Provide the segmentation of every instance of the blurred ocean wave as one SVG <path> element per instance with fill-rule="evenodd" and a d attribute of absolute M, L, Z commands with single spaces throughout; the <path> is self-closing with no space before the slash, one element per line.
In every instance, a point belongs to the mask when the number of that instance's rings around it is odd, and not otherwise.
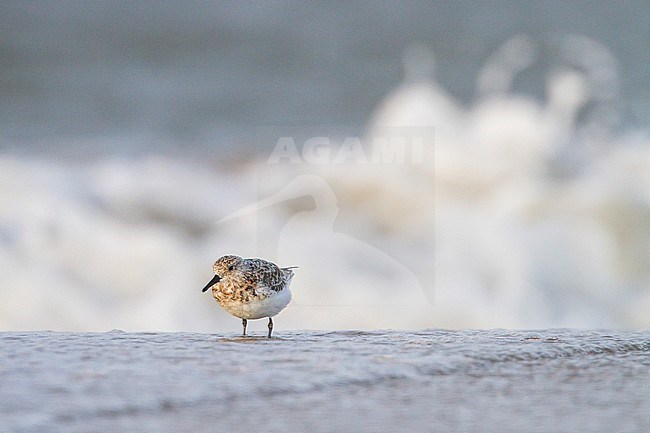
<path fill-rule="evenodd" d="M 24 19 L 35 33 L 28 36 L 12 25 L 0 48 L 14 57 L 3 65 L 1 145 L 7 150 L 0 155 L 0 314 L 0 329 L 211 331 L 217 329 L 239 330 L 239 324 L 199 291 L 210 275 L 212 261 L 225 253 L 264 257 L 299 268 L 293 283 L 294 303 L 277 319 L 278 328 L 560 327 L 649 327 L 650 318 L 650 131 L 624 105 L 648 103 L 642 92 L 631 98 L 626 71 L 639 65 L 623 63 L 600 41 L 581 35 L 559 35 L 550 43 L 528 35 L 511 36 L 457 75 L 465 90 L 452 93 L 449 83 L 449 51 L 434 59 L 428 44 L 412 45 L 404 56 L 405 77 L 396 87 L 389 79 L 402 46 L 387 46 L 386 58 L 354 50 L 343 52 L 369 60 L 364 71 L 383 77 L 385 97 L 365 92 L 371 78 L 350 69 L 350 85 L 327 81 L 327 68 L 299 41 L 287 57 L 288 40 L 309 34 L 309 27 L 297 28 L 279 12 L 249 16 L 232 5 L 233 23 L 222 17 L 219 6 L 207 16 L 197 13 L 176 21 L 170 4 L 154 12 L 152 21 L 135 32 L 136 20 L 114 21 L 124 11 L 79 9 L 78 16 L 53 13 L 58 7 L 51 5 Z M 390 134 L 427 145 L 422 161 L 361 161 L 364 156 L 383 151 L 377 138 Z M 272 150 L 282 136 L 296 136 L 296 159 L 272 159 Z M 210 50 L 215 18 L 234 40 L 220 40 L 229 50 L 219 58 Z M 83 46 L 72 59 L 64 44 L 44 61 L 41 54 L 52 36 Z M 319 164 L 305 158 L 306 146 L 302 137 L 331 137 L 330 145 L 318 145 Z M 303 126 L 345 123 L 357 134 L 358 149 L 330 128 Z M 275 36 L 259 63 L 244 55 L 270 32 Z M 109 42 L 84 40 L 96 24 Z M 237 77 L 241 85 L 219 83 L 211 74 Z M 160 40 L 172 40 L 173 53 L 155 51 Z M 27 13 L 18 3 L 5 5 L 14 17 Z M 290 118 L 297 127 L 261 128 Z M 408 7 L 395 16 L 408 21 L 413 13 Z M 93 48 L 110 46 L 118 51 L 93 53 Z M 334 44 L 341 35 L 332 33 L 323 47 Z M 190 41 L 179 36 L 188 26 L 192 29 Z M 75 18 L 87 25 L 66 30 Z M 279 62 L 287 68 L 258 69 Z M 314 83 L 300 77 L 314 71 Z M 350 5 L 352 17 L 363 13 Z"/>
<path fill-rule="evenodd" d="M 363 149 L 372 152 L 372 138 L 391 128 L 403 135 L 423 133 L 411 123 L 434 125 L 432 156 L 419 163 L 360 163 L 353 158 L 341 163 L 271 162 L 261 157 L 228 169 L 195 160 L 162 156 L 105 159 L 72 165 L 52 160 L 4 155 L 1 160 L 0 250 L 3 281 L 0 327 L 7 329 L 124 329 L 208 330 L 217 324 L 233 329 L 238 325 L 198 292 L 214 258 L 226 253 L 258 255 L 301 267 L 294 280 L 295 303 L 279 320 L 283 327 L 339 328 L 358 327 L 535 327 L 562 326 L 647 327 L 650 323 L 650 249 L 650 149 L 645 132 L 612 133 L 609 143 L 593 143 L 581 130 L 585 124 L 570 115 L 589 99 L 582 76 L 574 72 L 548 84 L 564 86 L 563 101 L 525 99 L 506 91 L 462 109 L 435 81 L 405 83 L 378 108 L 368 128 Z M 557 174 L 568 144 L 585 149 Z"/>

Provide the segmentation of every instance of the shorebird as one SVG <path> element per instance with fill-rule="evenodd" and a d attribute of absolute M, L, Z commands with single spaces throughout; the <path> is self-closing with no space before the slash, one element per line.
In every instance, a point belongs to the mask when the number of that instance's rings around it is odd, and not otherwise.
<path fill-rule="evenodd" d="M 234 316 L 242 319 L 243 331 L 243 336 L 246 336 L 247 320 L 269 317 L 268 330 L 268 338 L 271 338 L 273 327 L 272 317 L 276 315 L 288 305 L 292 297 L 289 286 L 294 274 L 292 270 L 297 267 L 288 267 L 282 268 L 271 262 L 257 258 L 244 258 L 233 255 L 227 255 L 220 258 L 214 263 L 213 268 L 215 275 L 203 289 L 204 293 L 211 287 L 213 296 L 220 306 Z"/>

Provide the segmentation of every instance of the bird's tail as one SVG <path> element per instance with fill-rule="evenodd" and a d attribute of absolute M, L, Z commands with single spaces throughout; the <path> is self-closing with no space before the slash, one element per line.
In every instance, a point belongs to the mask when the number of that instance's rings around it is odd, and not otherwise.
<path fill-rule="evenodd" d="M 294 274 L 292 270 L 293 269 L 297 268 L 297 266 L 290 266 L 292 267 L 288 267 L 280 268 L 282 272 L 284 281 L 287 286 L 290 284 Z"/>

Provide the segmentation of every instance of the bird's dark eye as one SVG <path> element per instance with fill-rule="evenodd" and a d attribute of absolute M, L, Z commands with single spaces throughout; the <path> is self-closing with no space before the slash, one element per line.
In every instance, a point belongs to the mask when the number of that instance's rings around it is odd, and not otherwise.
<path fill-rule="evenodd" d="M 235 270 L 234 269 L 234 266 L 232 265 L 230 266 L 229 266 L 228 270 L 231 271 Z"/>

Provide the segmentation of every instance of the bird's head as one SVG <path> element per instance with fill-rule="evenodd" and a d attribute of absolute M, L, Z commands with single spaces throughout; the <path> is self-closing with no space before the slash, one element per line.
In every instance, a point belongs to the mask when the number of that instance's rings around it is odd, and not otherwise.
<path fill-rule="evenodd" d="M 215 275 L 211 281 L 204 287 L 202 291 L 204 292 L 217 283 L 222 279 L 227 278 L 232 275 L 239 270 L 239 268 L 243 261 L 241 257 L 233 255 L 227 255 L 221 257 L 214 263 L 213 268 Z"/>

